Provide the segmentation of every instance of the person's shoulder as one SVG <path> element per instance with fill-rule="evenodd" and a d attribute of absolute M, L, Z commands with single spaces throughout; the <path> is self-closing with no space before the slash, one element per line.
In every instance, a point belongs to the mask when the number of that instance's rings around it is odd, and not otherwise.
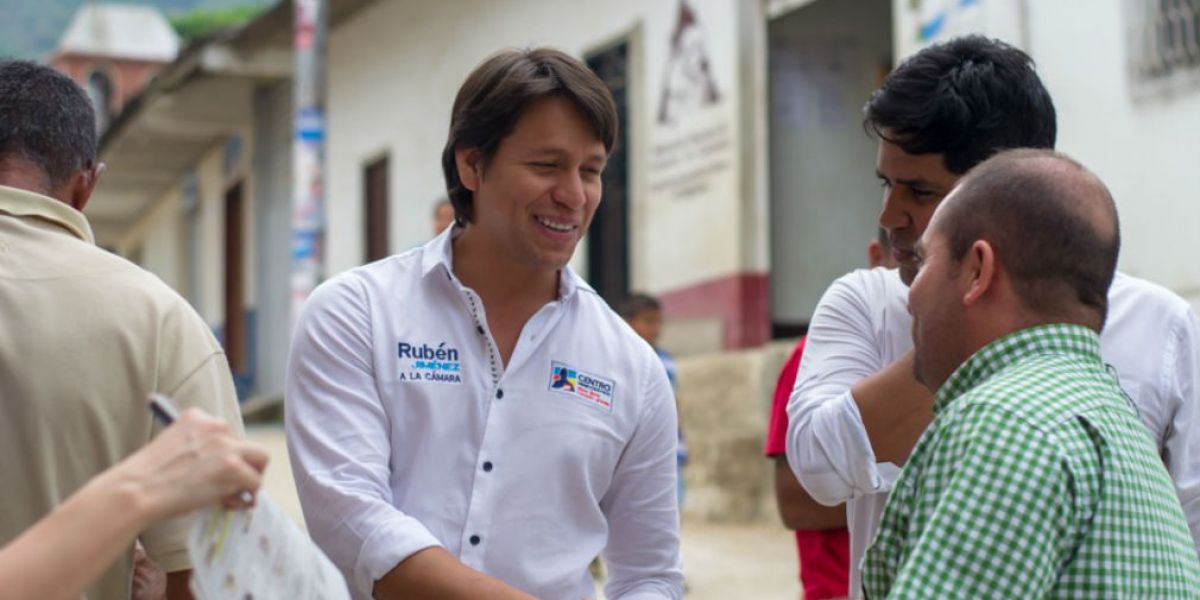
<path fill-rule="evenodd" d="M 1147 343 L 1160 344 L 1167 340 L 1195 335 L 1197 328 L 1196 316 L 1190 304 L 1181 297 L 1164 286 L 1117 272 L 1109 291 L 1109 302 L 1105 324 L 1102 334 L 1102 346 L 1107 357 L 1120 369 L 1131 371 L 1131 365 L 1137 364 L 1149 355 L 1141 353 Z"/>
<path fill-rule="evenodd" d="M 876 267 L 856 269 L 836 279 L 830 286 L 823 300 L 837 298 L 847 299 L 852 298 L 865 302 L 880 302 L 895 296 L 904 296 L 907 292 L 907 288 L 899 277 L 898 270 Z"/>
<path fill-rule="evenodd" d="M 320 283 L 310 294 L 306 302 L 306 308 L 311 304 L 315 306 L 339 305 L 348 302 L 367 302 L 369 298 L 383 289 L 406 282 L 421 269 L 422 249 L 418 248 L 345 270 Z"/>
<path fill-rule="evenodd" d="M 93 264 L 94 273 L 105 282 L 103 288 L 113 295 L 120 295 L 127 303 L 140 302 L 166 308 L 193 310 L 188 302 L 179 293 L 160 278 L 160 276 L 120 256 L 93 246 L 89 252 L 89 259 Z"/>
<path fill-rule="evenodd" d="M 1051 354 L 1036 354 L 1018 360 L 965 393 L 954 403 L 961 403 L 963 407 L 986 407 L 1004 414 L 1016 425 L 1038 431 L 1049 432 L 1067 422 L 1073 422 L 1078 415 L 1102 406 L 1123 407 L 1127 405 L 1120 387 L 1108 374 L 1104 364 L 1097 360 Z"/>
<path fill-rule="evenodd" d="M 1190 304 L 1179 295 L 1162 285 L 1140 278 L 1117 272 L 1114 277 L 1109 293 L 1109 311 L 1119 311 L 1125 308 L 1136 308 L 1139 312 L 1147 310 L 1167 311 L 1173 313 L 1183 313 L 1190 310 Z"/>

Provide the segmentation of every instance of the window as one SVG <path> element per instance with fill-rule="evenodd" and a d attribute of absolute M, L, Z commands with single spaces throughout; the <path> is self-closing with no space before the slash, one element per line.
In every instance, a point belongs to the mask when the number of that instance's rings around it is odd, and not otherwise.
<path fill-rule="evenodd" d="M 1135 83 L 1159 85 L 1184 80 L 1200 80 L 1200 0 L 1126 0 L 1127 12 L 1130 18 L 1129 53 L 1129 68 Z"/>

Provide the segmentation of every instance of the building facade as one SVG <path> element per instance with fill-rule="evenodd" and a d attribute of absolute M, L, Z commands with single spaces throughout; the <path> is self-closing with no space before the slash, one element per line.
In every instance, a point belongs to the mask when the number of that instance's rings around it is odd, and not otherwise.
<path fill-rule="evenodd" d="M 336 273 L 387 253 L 401 252 L 430 238 L 432 205 L 445 193 L 439 161 L 454 93 L 465 75 L 488 54 L 503 47 L 555 46 L 586 60 L 611 87 L 623 117 L 622 139 L 606 173 L 605 196 L 592 231 L 573 263 L 611 301 L 633 290 L 657 294 L 665 304 L 664 345 L 682 355 L 748 348 L 801 332 L 821 294 L 834 277 L 864 264 L 865 244 L 874 234 L 880 195 L 873 172 L 875 143 L 861 128 L 861 106 L 894 62 L 926 44 L 971 31 L 1005 39 L 1031 52 L 1059 108 L 1059 148 L 1080 159 L 1110 184 L 1121 210 L 1124 235 L 1123 270 L 1165 284 L 1193 301 L 1200 299 L 1200 264 L 1187 256 L 1190 228 L 1199 216 L 1200 169 L 1191 168 L 1200 140 L 1180 124 L 1200 120 L 1195 31 L 1175 5 L 1116 0 L 761 0 L 615 0 L 605 3 L 566 3 L 549 0 L 428 2 L 331 0 L 335 17 L 328 48 L 327 273 Z M 103 241 L 146 264 L 184 292 L 219 331 L 242 306 L 255 323 L 240 325 L 256 373 L 251 393 L 277 394 L 286 347 L 291 193 L 290 6 L 285 2 L 250 24 L 185 52 L 150 87 L 135 110 L 123 113 L 103 145 L 110 168 L 93 211 Z"/>

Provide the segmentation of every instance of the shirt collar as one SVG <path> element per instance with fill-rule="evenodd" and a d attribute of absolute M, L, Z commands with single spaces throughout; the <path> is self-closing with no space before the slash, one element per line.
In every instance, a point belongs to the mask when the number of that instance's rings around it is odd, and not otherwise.
<path fill-rule="evenodd" d="M 1058 355 L 1071 355 L 1090 360 L 1101 361 L 1099 337 L 1095 332 L 1084 326 L 1060 323 L 1032 327 L 1009 334 L 990 343 L 978 351 L 956 369 L 938 391 L 935 397 L 933 409 L 935 413 L 941 411 L 953 400 L 1013 363 L 1028 356 L 1053 354 Z"/>
<path fill-rule="evenodd" d="M 421 270 L 423 278 L 438 270 L 451 279 L 456 279 L 453 273 L 453 247 L 452 242 L 463 230 L 462 226 L 456 223 L 426 243 L 423 247 Z M 559 300 L 569 299 L 579 289 L 591 289 L 589 285 L 571 269 L 569 265 L 559 270 Z"/>
<path fill-rule="evenodd" d="M 41 219 L 64 229 L 74 236 L 90 244 L 94 244 L 94 236 L 86 217 L 80 212 L 63 202 L 46 196 L 18 188 L 0 185 L 0 212 L 18 217 L 29 217 Z"/>

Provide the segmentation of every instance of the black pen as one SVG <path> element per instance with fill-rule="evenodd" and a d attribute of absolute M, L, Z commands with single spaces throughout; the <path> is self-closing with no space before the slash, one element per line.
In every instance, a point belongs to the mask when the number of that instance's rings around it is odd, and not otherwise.
<path fill-rule="evenodd" d="M 168 397 L 159 393 L 154 392 L 148 395 L 149 407 L 154 416 L 164 427 L 169 426 L 179 419 L 179 415 L 178 411 Z M 253 495 L 247 490 L 242 490 L 238 495 L 239 500 L 245 504 L 249 505 L 253 503 L 254 499 Z"/>

